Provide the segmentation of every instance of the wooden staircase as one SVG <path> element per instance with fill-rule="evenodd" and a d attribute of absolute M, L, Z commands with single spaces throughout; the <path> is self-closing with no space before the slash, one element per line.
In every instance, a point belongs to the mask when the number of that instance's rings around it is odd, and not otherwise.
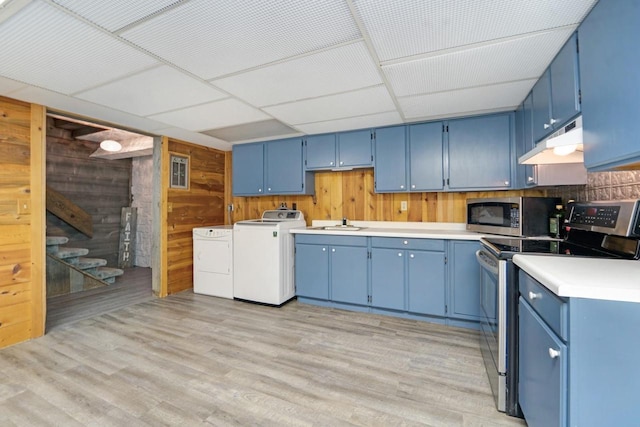
<path fill-rule="evenodd" d="M 116 277 L 123 275 L 123 270 L 106 266 L 107 261 L 103 259 L 85 257 L 90 251 L 85 248 L 71 248 L 61 246 L 68 242 L 68 238 L 61 236 L 46 236 L 47 269 L 47 293 L 48 297 L 86 290 L 115 283 Z"/>

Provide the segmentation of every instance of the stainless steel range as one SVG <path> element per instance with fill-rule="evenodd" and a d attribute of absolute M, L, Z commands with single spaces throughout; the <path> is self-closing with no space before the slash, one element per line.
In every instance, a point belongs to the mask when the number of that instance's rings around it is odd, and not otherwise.
<path fill-rule="evenodd" d="M 487 372 L 498 410 L 514 416 L 522 416 L 518 403 L 517 389 L 518 329 L 517 305 L 518 299 L 517 267 L 512 263 L 513 254 L 526 253 L 554 256 L 570 256 L 638 259 L 640 255 L 640 200 L 625 201 L 589 202 L 571 203 L 568 208 L 567 238 L 563 240 L 532 238 L 486 237 L 480 240 L 484 247 L 475 254 L 481 267 L 481 304 L 482 322 L 481 347 Z"/>

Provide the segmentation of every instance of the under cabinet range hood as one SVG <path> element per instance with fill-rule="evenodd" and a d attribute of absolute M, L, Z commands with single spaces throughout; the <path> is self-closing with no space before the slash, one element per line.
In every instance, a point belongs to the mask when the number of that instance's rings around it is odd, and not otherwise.
<path fill-rule="evenodd" d="M 519 157 L 518 162 L 521 164 L 552 164 L 575 163 L 584 163 L 583 150 L 582 116 L 579 116 L 557 131 L 538 143 L 532 150 Z"/>

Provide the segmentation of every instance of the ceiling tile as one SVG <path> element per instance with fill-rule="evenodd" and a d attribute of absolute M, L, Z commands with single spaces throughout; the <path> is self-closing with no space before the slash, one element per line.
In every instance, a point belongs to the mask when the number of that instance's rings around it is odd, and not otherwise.
<path fill-rule="evenodd" d="M 511 109 L 515 110 L 535 83 L 536 79 L 527 80 L 474 88 L 407 97 L 399 97 L 398 100 L 405 117 L 410 120 L 418 120 L 431 118 L 472 114 L 484 112 Z"/>
<path fill-rule="evenodd" d="M 276 137 L 281 137 L 281 138 L 298 135 L 301 133 L 293 129 L 274 119 L 270 119 L 264 121 L 254 122 L 222 128 L 202 131 L 201 133 L 218 138 L 222 140 L 231 142 L 246 141 Z"/>
<path fill-rule="evenodd" d="M 195 79 L 168 66 L 157 67 L 75 95 L 80 98 L 142 116 L 173 110 L 222 99 L 229 96 L 201 81 Z"/>
<path fill-rule="evenodd" d="M 378 70 L 363 42 L 359 42 L 298 58 L 285 62 L 214 81 L 212 83 L 241 98 L 257 106 L 263 106 L 332 94 L 371 86 L 383 83 Z"/>
<path fill-rule="evenodd" d="M 150 119 L 136 116 L 83 100 L 64 95 L 59 93 L 36 87 L 26 87 L 12 93 L 11 97 L 25 101 L 47 106 L 50 109 L 62 112 L 75 114 L 84 117 L 89 117 L 131 129 L 136 130 L 144 131 L 157 134 L 157 130 L 168 126 L 167 125 Z"/>
<path fill-rule="evenodd" d="M 191 107 L 175 111 L 157 114 L 148 117 L 168 124 L 174 126 L 197 132 L 235 125 L 239 124 L 265 120 L 271 118 L 266 114 L 235 99 L 228 99 Z"/>
<path fill-rule="evenodd" d="M 206 0 L 192 0 L 181 5 L 122 33 L 123 37 L 151 52 L 205 79 L 209 79 L 323 48 L 329 47 L 359 38 L 360 34 L 345 2 L 341 0 L 301 0 L 294 2 L 267 0 L 258 2 L 229 0 L 212 1 Z"/>
<path fill-rule="evenodd" d="M 142 1 L 120 0 L 108 0 L 110 1 L 96 0 L 91 1 L 83 0 L 51 0 L 58 4 L 92 22 L 110 31 L 114 31 L 134 22 L 158 12 L 173 4 L 181 3 L 181 0 L 148 0 Z"/>
<path fill-rule="evenodd" d="M 0 75 L 67 94 L 143 69 L 157 63 L 154 59 L 102 32 L 44 3 L 34 1 L 0 26 L 0 38 L 2 45 L 0 52 Z"/>
<path fill-rule="evenodd" d="M 360 129 L 371 127 L 375 127 L 398 124 L 402 123 L 402 119 L 398 113 L 394 111 L 357 117 L 319 122 L 296 125 L 296 127 L 307 134 L 313 134 L 333 132 Z"/>
<path fill-rule="evenodd" d="M 225 151 L 230 151 L 232 146 L 230 143 L 218 139 L 214 137 L 197 132 L 190 131 L 176 127 L 171 127 L 167 128 L 163 128 L 158 131 L 158 134 L 177 139 Z"/>
<path fill-rule="evenodd" d="M 290 124 L 297 124 L 348 118 L 384 112 L 395 111 L 395 106 L 384 85 L 375 87 L 334 95 L 264 108 L 265 111 L 284 122 Z"/>
<path fill-rule="evenodd" d="M 380 60 L 382 61 L 487 41 L 535 31 L 579 23 L 597 0 L 568 0 L 560 2 L 556 0 L 453 0 L 415 0 L 399 1 L 377 0 L 353 0 L 354 5 L 365 26 Z"/>
<path fill-rule="evenodd" d="M 404 96 L 429 93 L 533 78 L 538 78 L 544 71 L 555 55 L 575 29 L 571 28 L 545 32 L 475 48 L 408 62 L 383 66 L 383 70 L 391 84 L 396 96 Z"/>

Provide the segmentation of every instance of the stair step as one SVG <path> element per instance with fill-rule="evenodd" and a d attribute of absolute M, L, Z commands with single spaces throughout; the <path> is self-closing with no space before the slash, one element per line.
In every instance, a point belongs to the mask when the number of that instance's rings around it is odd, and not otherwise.
<path fill-rule="evenodd" d="M 67 243 L 69 239 L 67 237 L 61 236 L 46 236 L 46 246 L 62 245 Z"/>
<path fill-rule="evenodd" d="M 113 283 L 115 281 L 115 277 L 122 275 L 125 272 L 121 269 L 101 266 L 96 269 L 95 276 L 109 283 Z"/>
<path fill-rule="evenodd" d="M 89 250 L 85 248 L 72 248 L 64 247 L 59 249 L 55 252 L 50 252 L 51 254 L 68 262 L 75 265 L 78 263 L 78 258 L 88 254 Z"/>
<path fill-rule="evenodd" d="M 94 258 L 79 257 L 76 266 L 80 269 L 84 270 L 93 269 L 97 267 L 105 266 L 107 264 L 107 260 L 104 259 Z"/>

